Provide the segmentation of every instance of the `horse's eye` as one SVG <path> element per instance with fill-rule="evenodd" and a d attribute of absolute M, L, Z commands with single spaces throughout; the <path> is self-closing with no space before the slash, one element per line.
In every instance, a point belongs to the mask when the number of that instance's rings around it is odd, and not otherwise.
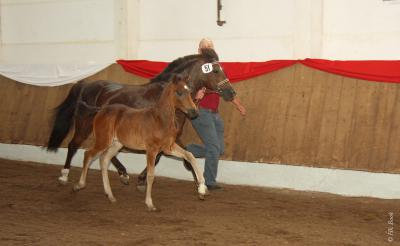
<path fill-rule="evenodd" d="M 216 69 L 213 70 L 214 73 L 218 73 L 219 71 Z"/>
<path fill-rule="evenodd" d="M 180 97 L 184 94 L 182 92 L 178 91 L 176 91 L 176 95 L 179 97 Z"/>

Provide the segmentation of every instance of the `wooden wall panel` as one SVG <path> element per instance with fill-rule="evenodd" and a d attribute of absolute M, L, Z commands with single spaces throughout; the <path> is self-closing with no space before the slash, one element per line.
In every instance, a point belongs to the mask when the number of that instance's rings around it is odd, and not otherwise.
<path fill-rule="evenodd" d="M 384 166 L 381 168 L 384 170 L 390 170 L 390 171 L 394 170 L 400 173 L 400 164 L 399 166 L 400 160 L 400 137 L 399 139 L 400 133 L 400 100 L 399 89 L 396 85 L 396 95 L 394 105 L 394 109 L 390 116 L 390 128 L 388 140 L 388 145 L 386 158 L 387 159 L 383 162 L 379 164 Z"/>
<path fill-rule="evenodd" d="M 220 111 L 225 123 L 225 152 L 223 159 L 230 160 L 256 162 L 281 163 L 296 165 L 363 170 L 382 172 L 400 172 L 400 119 L 399 84 L 379 83 L 353 79 L 319 71 L 298 64 L 287 68 L 232 85 L 237 91 L 240 99 L 247 110 L 247 116 L 242 117 L 229 102 L 221 102 Z M 53 109 L 65 98 L 72 85 L 52 87 L 38 87 L 23 84 L 1 77 L 0 82 L 0 141 L 4 143 L 20 143 L 44 146 L 48 140 Z M 148 81 L 123 71 L 119 65 L 115 64 L 87 79 L 89 81 L 104 79 L 126 84 L 142 84 Z M 200 141 L 190 124 L 186 124 L 182 140 L 185 144 Z M 90 146 L 90 140 L 83 145 Z M 68 140 L 63 143 L 65 147 Z"/>
<path fill-rule="evenodd" d="M 318 143 L 318 148 L 317 157 L 318 163 L 322 166 L 327 167 L 331 167 L 334 165 L 332 161 L 333 150 L 334 148 L 335 134 L 337 127 L 337 122 L 339 106 L 340 94 L 342 86 L 342 77 L 336 76 L 331 74 L 327 74 L 325 80 L 319 83 L 323 83 L 326 89 L 326 93 L 321 103 L 322 108 L 320 121 L 320 133 Z"/>
<path fill-rule="evenodd" d="M 337 121 L 335 132 L 335 138 L 333 147 L 332 158 L 332 162 L 334 162 L 334 165 L 341 168 L 347 168 L 348 164 L 347 159 L 350 148 L 349 147 L 349 142 L 351 138 L 351 132 L 353 119 L 352 115 L 353 115 L 355 96 L 357 85 L 357 80 L 351 79 L 344 77 L 342 81 L 342 87 L 340 97 L 338 104 Z"/>
<path fill-rule="evenodd" d="M 304 116 L 306 121 L 305 132 L 303 140 L 303 145 L 302 149 L 303 155 L 303 162 L 308 162 L 312 165 L 316 165 L 318 162 L 318 155 L 320 140 L 320 136 L 322 124 L 322 119 L 324 102 L 328 89 L 328 84 L 324 82 L 326 78 L 326 74 L 317 70 L 314 70 L 311 76 L 311 80 L 313 81 L 312 88 L 309 97 L 308 109 L 306 115 Z"/>
<path fill-rule="evenodd" d="M 395 114 L 398 109 L 394 106 L 396 106 L 397 96 L 398 89 L 396 84 L 383 84 L 378 92 L 378 101 L 376 104 L 377 108 L 377 113 L 375 121 L 375 128 L 374 148 L 371 150 L 369 163 L 369 167 L 384 165 L 389 162 L 387 158 L 389 154 L 390 147 L 389 143 L 391 131 Z M 391 151 L 397 151 L 395 148 Z"/>

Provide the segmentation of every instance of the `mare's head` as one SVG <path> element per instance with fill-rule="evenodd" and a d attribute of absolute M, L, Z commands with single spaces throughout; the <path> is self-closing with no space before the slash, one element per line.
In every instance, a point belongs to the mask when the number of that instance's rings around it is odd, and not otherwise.
<path fill-rule="evenodd" d="M 173 97 L 175 108 L 180 110 L 184 113 L 190 118 L 194 118 L 198 116 L 198 110 L 195 104 L 192 99 L 191 94 L 192 91 L 188 85 L 189 75 L 176 74 L 172 76 L 172 78 L 170 86 L 171 86 L 174 93 L 173 92 Z"/>
<path fill-rule="evenodd" d="M 203 87 L 207 87 L 208 91 L 213 91 L 218 93 L 227 101 L 231 101 L 234 97 L 236 93 L 232 87 L 222 68 L 219 63 L 219 57 L 213 49 L 202 49 L 201 54 L 191 55 L 179 58 L 170 63 L 161 73 L 151 80 L 153 82 L 166 81 L 170 81 L 171 77 L 173 73 L 186 73 L 190 76 L 190 80 L 187 82 L 192 91 L 191 94 L 193 99 L 198 90 Z"/>

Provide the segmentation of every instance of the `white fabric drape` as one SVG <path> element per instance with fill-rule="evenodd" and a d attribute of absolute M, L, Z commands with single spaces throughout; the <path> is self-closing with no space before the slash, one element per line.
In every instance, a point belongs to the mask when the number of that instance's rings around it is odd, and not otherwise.
<path fill-rule="evenodd" d="M 27 65 L 23 64 L 0 64 L 0 74 L 6 77 L 16 81 L 28 84 L 39 86 L 57 86 L 75 82 L 90 76 L 104 69 L 113 63 L 108 63 L 106 64 L 45 64 L 41 65 L 35 64 L 31 64 Z"/>

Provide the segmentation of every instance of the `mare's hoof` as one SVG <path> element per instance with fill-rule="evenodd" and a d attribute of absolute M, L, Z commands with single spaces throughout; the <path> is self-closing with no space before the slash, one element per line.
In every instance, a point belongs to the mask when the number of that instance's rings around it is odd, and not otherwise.
<path fill-rule="evenodd" d="M 63 168 L 61 171 L 61 176 L 58 178 L 59 184 L 64 185 L 66 185 L 68 183 L 68 179 L 69 169 L 67 169 Z"/>
<path fill-rule="evenodd" d="M 58 181 L 60 185 L 66 185 L 68 183 L 68 179 L 65 178 L 61 176 L 61 177 L 58 178 Z"/>
<path fill-rule="evenodd" d="M 122 174 L 118 177 L 120 177 L 120 182 L 125 185 L 129 185 L 129 180 L 130 178 L 128 174 Z"/>
<path fill-rule="evenodd" d="M 138 184 L 136 187 L 139 192 L 144 193 L 146 190 L 146 185 L 144 185 Z"/>
<path fill-rule="evenodd" d="M 200 200 L 205 200 L 205 196 L 209 194 L 199 194 L 199 196 L 198 196 Z"/>
<path fill-rule="evenodd" d="M 147 207 L 148 212 L 160 212 L 160 210 L 155 207 Z"/>

